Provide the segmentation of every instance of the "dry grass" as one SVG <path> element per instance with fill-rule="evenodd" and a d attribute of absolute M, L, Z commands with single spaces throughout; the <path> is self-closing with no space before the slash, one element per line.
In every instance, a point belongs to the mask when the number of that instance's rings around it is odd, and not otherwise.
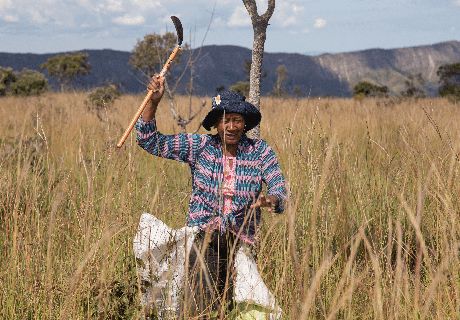
<path fill-rule="evenodd" d="M 437 319 L 458 318 L 460 313 L 459 214 L 460 174 L 459 160 L 460 116 L 459 107 L 439 99 L 400 102 L 365 100 L 312 99 L 308 100 L 263 99 L 263 136 L 277 151 L 290 186 L 291 196 L 287 213 L 276 217 L 267 213 L 260 236 L 258 261 L 264 278 L 281 303 L 286 319 L 397 319 L 404 318 Z M 0 106 L 0 319 L 38 319 L 139 318 L 142 314 L 138 306 L 138 292 L 131 243 L 141 211 L 150 211 L 176 228 L 184 224 L 190 186 L 187 167 L 171 161 L 153 159 L 137 147 L 132 137 L 121 151 L 113 147 L 143 97 L 123 96 L 107 114 L 107 121 L 102 122 L 85 108 L 83 94 L 51 94 L 37 98 L 1 98 Z M 160 129 L 165 132 L 177 132 L 165 104 L 159 110 Z M 189 128 L 193 131 L 197 125 L 195 121 Z"/>

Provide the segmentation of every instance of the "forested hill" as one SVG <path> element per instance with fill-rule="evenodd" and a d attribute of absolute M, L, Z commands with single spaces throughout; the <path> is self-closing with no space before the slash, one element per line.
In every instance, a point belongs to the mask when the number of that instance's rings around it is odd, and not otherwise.
<path fill-rule="evenodd" d="M 287 72 L 285 87 L 287 92 L 294 92 L 314 96 L 350 96 L 353 85 L 362 80 L 368 80 L 380 85 L 387 85 L 393 93 L 397 93 L 404 88 L 405 83 L 410 76 L 421 75 L 429 92 L 434 93 L 437 87 L 438 79 L 436 73 L 438 67 L 443 64 L 460 62 L 460 41 L 451 41 L 431 45 L 394 49 L 372 49 L 362 51 L 314 56 L 283 53 L 264 53 L 264 76 L 262 80 L 262 94 L 268 94 L 272 91 L 276 78 L 276 70 L 279 65 L 285 65 Z M 188 52 L 184 52 L 178 65 L 173 66 L 173 77 L 178 77 L 183 71 L 189 56 L 193 56 L 193 85 L 194 95 L 213 95 L 218 87 L 228 87 L 238 81 L 246 80 L 244 61 L 250 59 L 251 53 L 249 49 L 235 46 L 205 46 Z M 87 89 L 109 83 L 115 83 L 125 92 L 140 92 L 144 90 L 145 77 L 131 68 L 128 63 L 130 53 L 112 50 L 82 50 L 88 53 L 92 69 L 90 74 L 77 80 L 75 87 Z M 55 54 L 0 53 L 0 66 L 19 70 L 26 68 L 39 70 L 39 65 Z M 184 92 L 190 77 L 190 71 L 185 71 L 178 89 Z"/>

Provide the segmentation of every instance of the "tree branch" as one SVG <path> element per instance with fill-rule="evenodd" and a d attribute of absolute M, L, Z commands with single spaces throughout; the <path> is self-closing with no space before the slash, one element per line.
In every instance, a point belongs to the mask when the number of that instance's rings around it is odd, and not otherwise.
<path fill-rule="evenodd" d="M 264 20 L 267 24 L 273 14 L 275 7 L 275 0 L 268 0 L 268 6 L 266 12 L 260 17 Z"/>
<path fill-rule="evenodd" d="M 243 2 L 247 11 L 249 14 L 253 27 L 257 24 L 260 17 L 259 17 L 257 9 L 257 5 L 255 1 L 256 0 L 243 0 Z"/>
<path fill-rule="evenodd" d="M 243 2 L 251 18 L 253 26 L 261 22 L 267 24 L 273 14 L 275 7 L 275 0 L 268 0 L 268 5 L 267 9 L 263 15 L 259 15 L 257 9 L 257 5 L 255 0 L 243 0 Z"/>

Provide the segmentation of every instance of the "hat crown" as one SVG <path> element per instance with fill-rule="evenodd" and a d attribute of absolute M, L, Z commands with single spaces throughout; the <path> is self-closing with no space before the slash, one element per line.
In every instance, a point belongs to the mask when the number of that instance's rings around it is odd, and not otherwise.
<path fill-rule="evenodd" d="M 228 90 L 226 90 L 220 93 L 221 100 L 226 101 L 231 101 L 240 102 L 245 101 L 246 97 L 237 92 Z"/>
<path fill-rule="evenodd" d="M 228 90 L 226 90 L 221 92 L 216 96 L 212 99 L 212 108 L 228 106 L 228 105 L 239 104 L 246 101 L 246 97 L 242 95 L 237 92 Z"/>

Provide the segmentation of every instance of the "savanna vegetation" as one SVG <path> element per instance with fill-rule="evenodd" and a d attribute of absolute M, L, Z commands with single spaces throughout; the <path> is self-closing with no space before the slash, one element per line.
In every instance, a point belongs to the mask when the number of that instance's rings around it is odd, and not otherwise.
<path fill-rule="evenodd" d="M 446 99 L 395 100 L 379 99 L 297 99 L 262 98 L 262 136 L 276 149 L 289 184 L 290 199 L 286 214 L 280 215 L 264 214 L 264 224 L 259 236 L 258 264 L 265 281 L 276 296 L 287 319 L 458 319 L 460 307 L 459 218 L 460 170 L 459 155 L 460 119 L 459 106 Z M 132 246 L 132 240 L 140 215 L 144 210 L 153 213 L 173 227 L 183 227 L 191 185 L 187 167 L 172 161 L 155 159 L 137 147 L 133 135 L 120 151 L 115 148 L 116 142 L 141 100 L 141 96 L 121 96 L 105 109 L 103 118 L 86 105 L 87 94 L 80 93 L 49 93 L 36 97 L 3 97 L 0 104 L 0 319 L 138 319 L 142 317 Z M 159 128 L 165 132 L 180 131 L 170 116 L 167 104 L 163 102 L 158 112 Z M 203 111 L 189 126 L 196 129 Z M 179 106 L 188 106 L 188 98 L 179 98 Z"/>
<path fill-rule="evenodd" d="M 460 63 L 456 63 L 443 65 L 438 68 L 437 74 L 440 80 L 439 95 L 443 97 L 446 97 L 456 102 L 460 101 Z"/>
<path fill-rule="evenodd" d="M 59 83 L 61 87 L 61 91 L 69 89 L 72 82 L 79 77 L 87 75 L 90 73 L 91 67 L 88 60 L 88 54 L 80 52 L 73 52 L 75 53 L 59 54 L 51 57 L 40 66 L 42 69 L 47 71 L 48 75 L 56 79 Z"/>
<path fill-rule="evenodd" d="M 6 68 L 0 67 L 0 96 L 25 96 L 40 95 L 48 90 L 48 82 L 45 75 L 35 70 L 24 69 L 19 72 L 15 71 L 11 68 Z"/>

